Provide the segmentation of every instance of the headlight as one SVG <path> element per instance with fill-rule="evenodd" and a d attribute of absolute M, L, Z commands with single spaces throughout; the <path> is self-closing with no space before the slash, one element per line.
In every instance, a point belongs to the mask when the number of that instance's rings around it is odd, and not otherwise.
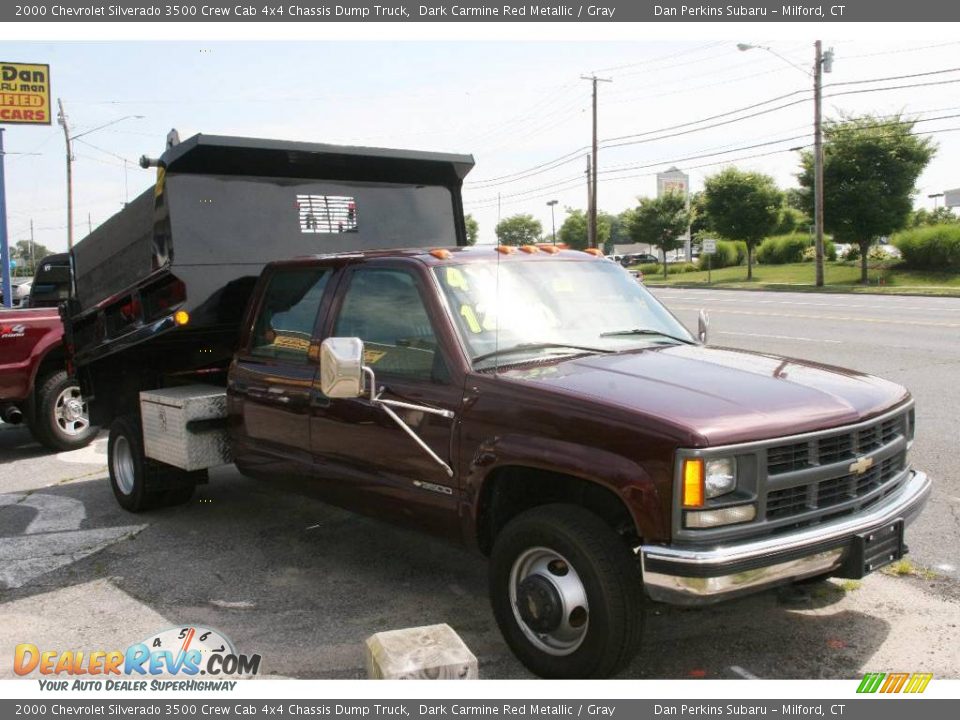
<path fill-rule="evenodd" d="M 708 499 L 720 496 L 733 491 L 736 487 L 736 462 L 734 457 L 707 460 L 705 464 L 705 495 Z"/>

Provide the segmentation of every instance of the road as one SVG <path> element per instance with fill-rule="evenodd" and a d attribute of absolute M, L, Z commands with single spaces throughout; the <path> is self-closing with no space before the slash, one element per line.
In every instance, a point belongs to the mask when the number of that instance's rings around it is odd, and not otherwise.
<path fill-rule="evenodd" d="M 188 506 L 137 515 L 122 512 L 114 501 L 106 477 L 106 438 L 76 452 L 52 454 L 34 444 L 25 430 L 0 424 L 0 678 L 12 677 L 13 645 L 27 641 L 49 649 L 122 649 L 164 628 L 197 623 L 223 631 L 241 652 L 262 654 L 264 674 L 283 677 L 348 678 L 364 676 L 362 642 L 375 631 L 448 622 L 479 658 L 481 678 L 528 677 L 500 638 L 486 599 L 486 562 L 456 547 L 295 496 L 278 493 L 227 468 L 217 469 Z M 957 443 L 957 365 L 960 361 L 960 301 L 668 290 L 656 292 L 692 328 L 701 305 L 712 311 L 712 342 L 827 361 L 876 372 L 909 385 L 917 397 L 919 429 L 913 458 L 938 481 L 934 501 L 909 534 L 914 561 L 936 569 L 938 576 L 899 577 L 877 572 L 860 583 L 826 582 L 772 591 L 698 611 L 654 605 L 647 610 L 644 651 L 623 675 L 635 678 L 860 678 L 865 671 L 923 670 L 941 677 L 959 677 L 960 584 L 957 580 L 957 475 L 948 464 Z"/>
<path fill-rule="evenodd" d="M 960 579 L 960 470 L 955 463 L 960 444 L 960 299 L 911 297 L 656 288 L 655 295 L 690 328 L 696 329 L 698 309 L 705 308 L 711 317 L 710 343 L 818 361 L 875 374 L 907 386 L 916 400 L 917 434 L 911 453 L 913 465 L 927 472 L 935 481 L 933 497 L 920 519 L 908 531 L 912 561 L 946 576 Z"/>

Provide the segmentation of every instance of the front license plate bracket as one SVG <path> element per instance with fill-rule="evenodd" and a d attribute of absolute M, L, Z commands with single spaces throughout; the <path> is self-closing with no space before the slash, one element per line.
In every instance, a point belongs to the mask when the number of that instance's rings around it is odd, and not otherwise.
<path fill-rule="evenodd" d="M 852 539 L 847 559 L 839 576 L 844 578 L 859 579 L 903 557 L 907 550 L 904 540 L 904 520 L 897 520 L 856 536 Z"/>

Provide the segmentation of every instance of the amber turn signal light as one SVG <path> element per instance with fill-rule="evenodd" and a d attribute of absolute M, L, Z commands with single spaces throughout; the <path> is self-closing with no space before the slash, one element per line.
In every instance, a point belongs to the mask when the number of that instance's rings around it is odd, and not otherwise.
<path fill-rule="evenodd" d="M 702 507 L 704 502 L 704 464 L 702 459 L 696 458 L 692 458 L 683 460 L 683 507 Z"/>
<path fill-rule="evenodd" d="M 179 310 L 174 313 L 174 321 L 177 326 L 183 326 L 189 323 L 190 317 L 188 312 L 184 310 Z"/>

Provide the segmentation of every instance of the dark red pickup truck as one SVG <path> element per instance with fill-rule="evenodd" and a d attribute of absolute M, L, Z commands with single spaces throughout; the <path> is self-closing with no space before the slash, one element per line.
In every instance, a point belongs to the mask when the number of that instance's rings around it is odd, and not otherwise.
<path fill-rule="evenodd" d="M 108 455 L 112 491 L 123 508 L 135 512 L 187 502 L 211 466 L 232 462 L 246 475 L 462 543 L 490 556 L 490 600 L 504 637 L 517 656 L 537 674 L 555 677 L 605 676 L 619 671 L 639 649 L 646 600 L 699 605 L 814 576 L 861 577 L 906 553 L 903 528 L 921 512 L 932 483 L 908 461 L 915 428 L 912 398 L 904 388 L 879 378 L 810 362 L 706 346 L 706 318 L 695 337 L 621 267 L 589 252 L 559 251 L 553 246 L 465 248 L 459 183 L 472 162 L 469 157 L 197 135 L 163 153 L 156 185 L 74 249 L 78 296 L 66 326 L 94 422 L 110 423 Z M 271 263 L 281 253 L 308 257 Z M 403 250 L 415 238 L 429 249 Z"/>
<path fill-rule="evenodd" d="M 86 445 L 96 434 L 90 423 L 86 405 L 81 396 L 78 384 L 68 376 L 62 324 L 57 305 L 67 296 L 69 280 L 69 260 L 66 253 L 45 258 L 39 263 L 29 300 L 22 309 L 0 311 L 0 420 L 14 424 L 25 422 L 36 440 L 51 449 L 68 450 Z"/>

